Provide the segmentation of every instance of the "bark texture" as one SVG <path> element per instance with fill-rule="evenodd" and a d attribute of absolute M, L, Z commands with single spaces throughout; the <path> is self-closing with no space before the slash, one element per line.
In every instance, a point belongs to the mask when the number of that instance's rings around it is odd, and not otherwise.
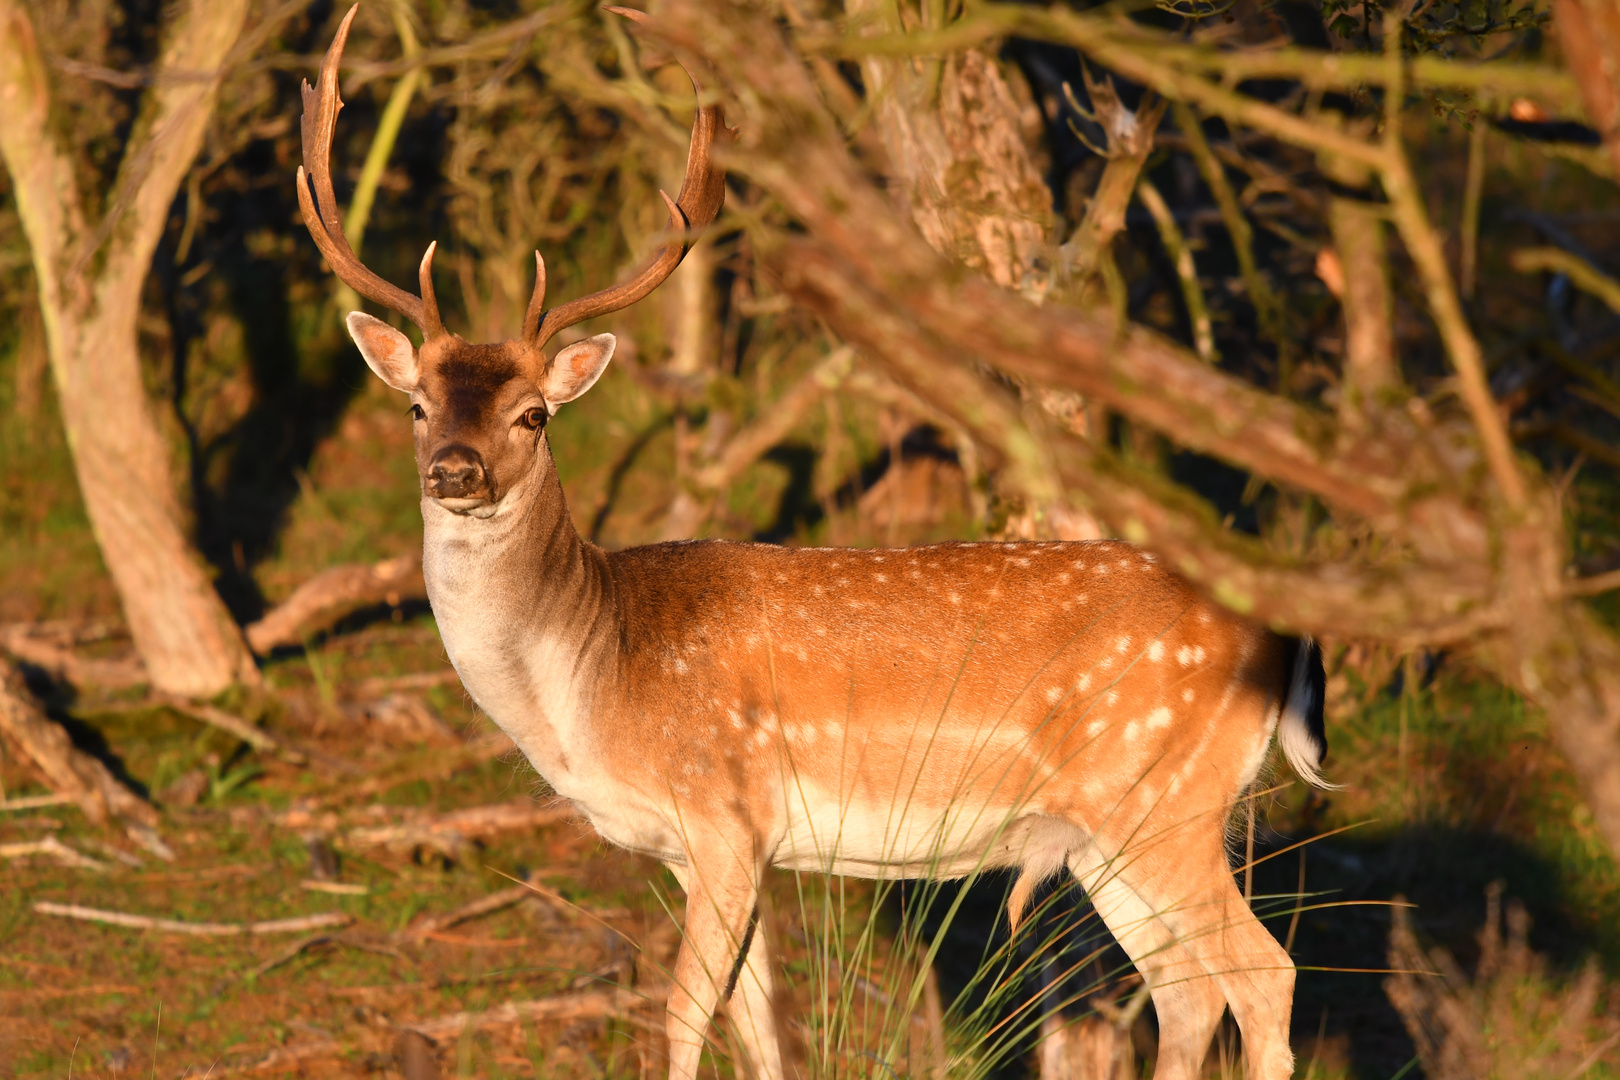
<path fill-rule="evenodd" d="M 930 246 L 1007 288 L 1023 288 L 1048 240 L 1052 224 L 1051 197 L 1022 140 L 1018 102 L 992 57 L 982 50 L 970 49 L 937 62 L 871 57 L 861 66 L 892 176 L 903 204 Z M 851 0 L 850 15 L 874 19 L 873 27 L 896 31 L 893 11 L 869 0 Z"/>
<path fill-rule="evenodd" d="M 24 3 L 0 0 L 0 144 L 31 250 L 51 364 L 80 489 L 105 561 L 118 590 L 134 641 L 156 688 L 185 695 L 212 696 L 234 683 L 258 680 L 251 656 L 183 530 L 168 453 L 142 384 L 136 337 L 141 291 L 178 187 L 199 150 L 214 104 L 220 67 L 242 30 L 247 0 L 195 0 L 177 5 L 169 21 L 153 85 L 146 91 L 102 218 L 93 222 L 86 208 L 96 202 L 80 189 L 73 152 L 53 126 L 46 64 Z"/>

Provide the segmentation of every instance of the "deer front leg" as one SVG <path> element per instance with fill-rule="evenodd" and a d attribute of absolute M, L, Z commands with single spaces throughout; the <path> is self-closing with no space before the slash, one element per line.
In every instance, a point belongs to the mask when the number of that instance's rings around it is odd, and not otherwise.
<path fill-rule="evenodd" d="M 771 1012 L 769 958 L 756 934 L 758 884 L 755 860 L 722 844 L 689 850 L 688 866 L 667 864 L 687 895 L 687 910 L 682 943 L 676 959 L 667 1013 L 671 1080 L 692 1080 L 697 1074 L 704 1038 L 719 1000 L 742 988 L 736 1016 L 739 1034 L 755 1075 L 765 1080 L 776 1080 L 782 1075 Z"/>

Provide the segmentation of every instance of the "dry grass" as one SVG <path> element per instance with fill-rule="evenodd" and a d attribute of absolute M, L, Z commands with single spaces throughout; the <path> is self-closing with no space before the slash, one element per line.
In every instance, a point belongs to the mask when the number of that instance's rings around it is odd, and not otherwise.
<path fill-rule="evenodd" d="M 1508 901 L 1504 937 L 1502 889 L 1499 883 L 1487 891 L 1487 919 L 1479 935 L 1479 959 L 1471 979 L 1448 950 L 1422 948 L 1405 907 L 1396 906 L 1389 946 L 1389 965 L 1394 973 L 1384 982 L 1389 997 L 1399 1011 L 1429 1080 L 1476 1080 L 1518 1078 L 1525 1080 L 1570 1080 L 1584 1076 L 1613 1076 L 1620 1067 L 1620 989 L 1606 982 L 1594 960 L 1588 962 L 1574 978 L 1559 977 L 1528 944 L 1530 918 L 1521 902 Z"/>

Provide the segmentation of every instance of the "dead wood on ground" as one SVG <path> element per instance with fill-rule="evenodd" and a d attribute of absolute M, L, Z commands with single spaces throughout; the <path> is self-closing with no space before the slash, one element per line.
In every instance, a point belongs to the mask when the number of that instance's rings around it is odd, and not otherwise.
<path fill-rule="evenodd" d="M 255 653 L 263 657 L 277 648 L 298 646 L 356 611 L 385 604 L 395 608 L 408 601 L 425 601 L 426 593 L 419 554 L 408 554 L 370 564 L 350 564 L 329 568 L 300 585 L 291 596 L 245 629 L 246 640 Z"/>
<path fill-rule="evenodd" d="M 41 914 L 138 929 L 195 936 L 255 936 L 299 932 L 325 927 L 343 926 L 352 921 L 353 917 L 345 913 L 337 912 L 266 921 L 227 923 L 167 919 L 72 904 L 38 901 L 32 909 Z"/>
<path fill-rule="evenodd" d="M 70 796 L 92 822 L 102 824 L 114 819 L 152 829 L 159 823 L 156 810 L 121 782 L 107 769 L 106 765 L 75 747 L 66 730 L 46 716 L 34 701 L 21 674 L 13 664 L 0 659 L 0 732 L 35 766 L 47 786 L 59 794 Z"/>

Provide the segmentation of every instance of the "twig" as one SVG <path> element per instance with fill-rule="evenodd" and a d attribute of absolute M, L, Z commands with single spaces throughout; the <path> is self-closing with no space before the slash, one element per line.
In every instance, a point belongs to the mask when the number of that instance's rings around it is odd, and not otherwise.
<path fill-rule="evenodd" d="M 1599 270 L 1586 260 L 1571 252 L 1551 247 L 1540 247 L 1514 251 L 1511 260 L 1512 267 L 1521 272 L 1545 271 L 1564 274 L 1578 287 L 1600 299 L 1616 313 L 1620 313 L 1620 282 Z"/>
<path fill-rule="evenodd" d="M 299 942 L 268 960 L 256 966 L 244 975 L 244 979 L 255 978 L 289 962 L 308 949 L 325 944 L 334 944 L 408 961 L 409 959 L 397 950 L 388 946 L 369 943 L 344 934 L 321 934 L 314 935 Z"/>
<path fill-rule="evenodd" d="M 18 811 L 62 805 L 72 804 L 77 801 L 72 795 L 60 793 L 46 795 L 26 796 L 0 801 L 0 812 Z"/>
<path fill-rule="evenodd" d="M 571 804 L 543 805 L 527 798 L 506 803 L 472 807 L 443 814 L 434 814 L 412 809 L 404 810 L 399 821 L 384 825 L 350 827 L 344 838 L 348 844 L 360 846 L 385 846 L 397 852 L 421 848 L 438 851 L 451 858 L 459 858 L 467 843 L 503 832 L 538 828 L 574 818 L 578 814 Z M 302 830 L 313 828 L 336 829 L 339 823 L 335 814 L 318 819 L 308 811 L 296 810 L 281 815 L 278 823 L 284 827 Z M 394 808 L 374 807 L 369 813 L 385 812 Z"/>
<path fill-rule="evenodd" d="M 1620 588 L 1620 568 L 1595 575 L 1566 582 L 1563 588 L 1564 596 L 1592 596 Z"/>
<path fill-rule="evenodd" d="M 400 1026 L 416 1032 L 436 1042 L 458 1037 L 468 1032 L 508 1026 L 529 1022 L 628 1017 L 636 1008 L 656 999 L 652 995 L 617 989 L 612 991 L 594 991 L 534 1000 L 511 1001 L 483 1012 L 463 1012 Z"/>
<path fill-rule="evenodd" d="M 344 82 L 345 90 L 352 94 L 372 79 L 402 76 L 410 71 L 436 67 L 449 67 L 473 60 L 497 58 L 509 55 L 515 45 L 538 34 L 549 25 L 572 14 L 573 9 L 565 5 L 557 7 L 548 6 L 531 15 L 498 25 L 486 32 L 456 44 L 422 50 L 415 55 L 389 61 L 373 61 L 358 57 L 345 57 L 341 69 L 348 74 Z M 324 56 L 277 53 L 243 66 L 241 73 L 262 70 L 313 71 L 320 67 Z"/>
<path fill-rule="evenodd" d="M 1460 230 L 1461 245 L 1459 279 L 1463 299 L 1472 301 L 1475 293 L 1481 203 L 1484 183 L 1487 124 L 1481 118 L 1475 120 L 1470 136 L 1466 178 Z"/>
<path fill-rule="evenodd" d="M 1162 241 L 1174 266 L 1181 288 L 1193 334 L 1195 350 L 1204 362 L 1213 364 L 1220 361 L 1215 349 L 1211 320 L 1192 254 L 1168 205 L 1148 178 L 1144 175 L 1137 183 L 1137 195 L 1154 219 Z"/>
<path fill-rule="evenodd" d="M 1395 224 L 1418 271 L 1432 315 L 1457 375 L 1460 395 L 1477 432 L 1490 471 L 1510 510 L 1523 511 L 1530 499 L 1524 478 L 1518 467 L 1505 422 L 1490 391 L 1482 352 L 1458 300 L 1440 238 L 1429 222 L 1422 196 L 1400 139 L 1399 114 L 1404 91 L 1398 72 L 1403 60 L 1399 52 L 1401 34 L 1397 15 L 1387 15 L 1386 36 L 1392 73 L 1386 100 L 1389 115 L 1385 118 L 1380 167 Z"/>
<path fill-rule="evenodd" d="M 1253 230 L 1244 214 L 1222 164 L 1210 147 L 1197 114 L 1185 104 L 1177 103 L 1174 107 L 1176 122 L 1187 142 L 1188 148 L 1216 203 L 1234 249 L 1244 283 L 1262 329 L 1279 350 L 1287 350 L 1291 345 L 1283 328 L 1282 314 L 1275 295 L 1260 272 L 1254 255 Z"/>
<path fill-rule="evenodd" d="M 1155 134 L 1165 108 L 1164 100 L 1145 95 L 1134 114 L 1119 99 L 1111 78 L 1096 82 L 1085 72 L 1085 82 L 1096 120 L 1107 136 L 1107 163 L 1079 224 L 1061 250 L 1068 274 L 1077 287 L 1082 287 L 1107 264 L 1112 239 L 1124 228 L 1126 211 L 1145 161 L 1153 149 Z M 1064 84 L 1071 106 L 1079 110 L 1071 88 Z"/>
<path fill-rule="evenodd" d="M 0 844 L 0 859 L 18 858 L 37 854 L 50 856 L 66 866 L 98 872 L 106 872 L 112 868 L 110 864 L 94 859 L 79 852 L 52 836 L 42 840 L 7 844 Z"/>
<path fill-rule="evenodd" d="M 62 619 L 0 624 L 0 641 L 17 635 L 67 646 L 97 643 L 113 638 L 128 638 L 128 631 L 121 621 L 110 619 L 89 618 L 85 619 Z"/>
<path fill-rule="evenodd" d="M 162 705 L 235 736 L 258 750 L 271 753 L 293 764 L 307 764 L 308 756 L 291 748 L 261 729 L 240 718 L 215 707 L 170 694 L 158 693 L 150 696 L 148 702 Z"/>
<path fill-rule="evenodd" d="M 1090 52 L 1099 41 L 1121 51 L 1128 50 L 1179 71 L 1212 73 L 1233 84 L 1266 79 L 1293 79 L 1313 90 L 1354 90 L 1386 82 L 1389 71 L 1377 56 L 1294 47 L 1242 50 L 1183 42 L 1170 35 L 1145 32 L 1140 24 L 1121 24 L 1111 14 L 1100 16 L 1065 10 L 1008 5 L 984 5 L 975 15 L 955 21 L 946 31 L 909 31 L 874 37 L 800 37 L 804 48 L 852 59 L 868 55 L 928 55 L 948 52 L 1015 35 L 1071 44 Z M 1582 103 L 1576 80 L 1569 72 L 1545 65 L 1497 61 L 1468 62 L 1437 55 L 1411 57 L 1408 66 L 1413 85 L 1483 92 L 1492 100 L 1505 101 L 1519 95 L 1532 96 L 1557 112 L 1574 113 Z"/>
<path fill-rule="evenodd" d="M 488 915 L 512 906 L 536 894 L 536 890 L 525 884 L 506 888 L 469 903 L 442 915 L 423 918 L 402 932 L 406 938 L 420 937 L 439 932 L 466 921 Z"/>
<path fill-rule="evenodd" d="M 295 959 L 306 950 L 323 944 L 332 943 L 337 940 L 336 935 L 326 934 L 317 934 L 300 941 L 273 957 L 257 965 L 244 974 L 243 978 L 249 980 L 259 977 Z"/>
<path fill-rule="evenodd" d="M 38 913 L 132 928 L 198 936 L 224 936 L 263 935 L 298 932 L 319 928 L 345 925 L 352 921 L 352 916 L 339 912 L 248 923 L 210 923 L 165 919 L 75 905 L 38 901 L 32 907 Z"/>

